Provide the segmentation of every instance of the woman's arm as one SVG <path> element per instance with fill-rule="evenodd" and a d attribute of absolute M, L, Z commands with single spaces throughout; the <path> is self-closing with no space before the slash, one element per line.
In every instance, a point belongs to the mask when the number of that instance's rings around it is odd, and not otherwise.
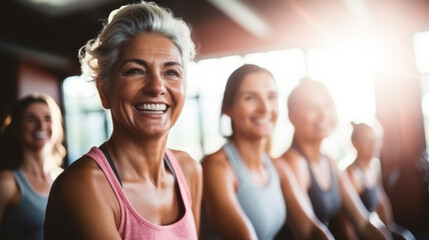
<path fill-rule="evenodd" d="M 329 160 L 331 161 L 331 166 L 335 173 L 339 183 L 340 191 L 343 201 L 343 205 L 345 213 L 352 223 L 358 235 L 367 239 L 391 239 L 391 235 L 385 225 L 378 219 L 372 218 L 371 220 L 368 212 L 359 197 L 345 172 L 340 172 L 333 160 Z"/>
<path fill-rule="evenodd" d="M 0 171 L 0 226 L 1 226 L 4 213 L 7 207 L 11 206 L 14 203 L 18 201 L 19 195 L 18 187 L 17 186 L 13 176 L 11 172 L 10 171 L 2 170 L 4 171 Z"/>
<path fill-rule="evenodd" d="M 98 167 L 94 161 L 88 158 L 83 158 L 72 165 L 59 176 L 54 183 L 49 197 L 45 222 L 45 239 L 120 239 L 117 229 L 120 218 L 120 212 L 119 205 L 111 187 L 102 171 Z"/>
<path fill-rule="evenodd" d="M 278 172 L 280 179 L 284 198 L 286 202 L 287 210 L 287 223 L 291 228 L 296 239 L 334 239 L 332 235 L 326 227 L 326 226 L 319 221 L 315 215 L 307 195 L 301 190 L 292 170 L 285 158 L 277 158 L 274 162 Z"/>
<path fill-rule="evenodd" d="M 250 221 L 244 213 L 236 196 L 236 178 L 222 150 L 221 150 L 209 156 L 202 160 L 203 172 L 203 184 L 204 188 L 203 193 L 203 201 L 208 215 L 216 230 L 223 239 L 257 239 L 256 233 Z"/>
<path fill-rule="evenodd" d="M 382 182 L 382 176 L 380 164 L 379 160 L 375 158 L 374 163 L 377 174 L 377 194 L 380 200 L 379 204 L 376 209 L 376 213 L 377 213 L 381 221 L 388 227 L 391 232 L 401 235 L 405 239 L 412 240 L 416 238 L 406 229 L 396 224 L 393 217 L 390 201 L 384 189 Z"/>

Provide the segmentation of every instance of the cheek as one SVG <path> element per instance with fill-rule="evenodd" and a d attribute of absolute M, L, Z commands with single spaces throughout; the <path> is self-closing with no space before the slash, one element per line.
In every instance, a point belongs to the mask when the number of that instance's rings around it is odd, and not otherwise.
<path fill-rule="evenodd" d="M 275 118 L 277 118 L 279 114 L 279 110 L 277 105 L 276 104 L 273 108 L 272 113 Z"/>
<path fill-rule="evenodd" d="M 186 91 L 185 87 L 183 83 L 178 83 L 177 85 L 173 85 L 170 89 L 171 89 L 172 97 L 174 101 L 175 105 L 175 110 L 176 114 L 180 114 L 180 113 L 182 110 L 185 103 L 186 97 Z"/>
<path fill-rule="evenodd" d="M 33 128 L 34 130 L 34 126 L 32 124 L 26 123 L 28 124 L 22 124 L 19 130 L 21 132 L 18 132 L 22 135 L 28 134 L 31 130 L 32 131 Z"/>
<path fill-rule="evenodd" d="M 53 129 L 53 124 L 51 123 L 47 125 L 47 129 L 50 134 L 52 135 L 53 130 L 54 128 Z"/>

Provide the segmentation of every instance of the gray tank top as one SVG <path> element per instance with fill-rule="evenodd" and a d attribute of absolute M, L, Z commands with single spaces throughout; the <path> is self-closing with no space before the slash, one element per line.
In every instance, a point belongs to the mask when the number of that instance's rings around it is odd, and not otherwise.
<path fill-rule="evenodd" d="M 238 178 L 238 184 L 237 197 L 243 210 L 252 224 L 259 239 L 264 240 L 274 239 L 274 238 L 286 221 L 286 207 L 282 192 L 278 175 L 269 157 L 265 154 L 263 157 L 264 164 L 269 174 L 269 181 L 267 185 L 262 187 L 256 185 L 253 181 L 235 146 L 230 142 L 223 147 L 227 157 L 230 162 Z"/>
<path fill-rule="evenodd" d="M 45 214 L 48 198 L 37 193 L 34 190 L 22 173 L 18 170 L 12 171 L 12 172 L 20 192 L 20 199 L 17 205 L 11 209 L 6 209 L 4 213 L 0 230 L 0 239 L 29 240 L 43 240 L 43 227 L 45 216 Z"/>

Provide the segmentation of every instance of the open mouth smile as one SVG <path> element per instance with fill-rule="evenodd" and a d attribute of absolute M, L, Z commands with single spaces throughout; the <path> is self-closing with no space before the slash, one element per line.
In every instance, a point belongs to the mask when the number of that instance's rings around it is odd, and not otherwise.
<path fill-rule="evenodd" d="M 145 103 L 143 104 L 139 104 L 135 105 L 135 107 L 139 112 L 155 114 L 160 114 L 165 113 L 168 108 L 168 105 L 160 103 Z"/>
<path fill-rule="evenodd" d="M 45 139 L 49 136 L 48 135 L 46 131 L 36 131 L 38 132 L 33 132 L 32 135 L 33 138 L 38 139 Z"/>

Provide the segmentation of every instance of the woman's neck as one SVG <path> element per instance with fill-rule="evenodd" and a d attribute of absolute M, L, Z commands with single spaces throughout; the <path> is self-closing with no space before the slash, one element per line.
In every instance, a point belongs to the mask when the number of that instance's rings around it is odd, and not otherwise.
<path fill-rule="evenodd" d="M 49 170 L 46 165 L 48 161 L 49 156 L 45 149 L 40 149 L 36 150 L 30 149 L 25 149 L 24 147 L 22 157 L 22 162 L 20 166 L 20 169 L 26 173 L 38 176 L 44 176 L 48 175 Z"/>
<path fill-rule="evenodd" d="M 308 161 L 312 162 L 316 162 L 320 161 L 321 152 L 320 150 L 322 141 L 316 141 L 310 142 L 312 141 L 307 141 L 298 137 L 295 135 L 292 142 L 291 148 L 296 150 L 305 157 Z"/>
<path fill-rule="evenodd" d="M 145 179 L 154 183 L 155 184 L 159 183 L 162 179 L 164 174 L 166 173 L 163 159 L 165 152 L 167 135 L 157 139 L 147 139 L 138 141 L 127 137 L 122 137 L 112 134 L 112 137 L 106 142 L 106 146 L 121 177 L 125 181 L 128 179 Z"/>
<path fill-rule="evenodd" d="M 369 158 L 365 156 L 363 156 L 358 153 L 355 160 L 355 164 L 360 168 L 363 170 L 367 169 L 367 167 L 368 169 L 371 162 L 372 158 Z"/>
<path fill-rule="evenodd" d="M 266 154 L 266 147 L 267 141 L 265 138 L 254 140 L 250 140 L 244 137 L 237 136 L 233 136 L 230 140 L 235 146 L 243 160 L 249 168 L 256 168 L 263 167 L 263 155 Z"/>

